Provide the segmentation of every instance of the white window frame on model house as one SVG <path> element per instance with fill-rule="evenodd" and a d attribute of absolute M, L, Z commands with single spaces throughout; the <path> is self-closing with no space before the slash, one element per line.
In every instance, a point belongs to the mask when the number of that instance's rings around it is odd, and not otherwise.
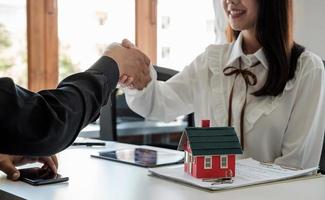
<path fill-rule="evenodd" d="M 191 174 L 192 172 L 192 165 L 193 157 L 191 153 L 189 153 L 189 170 Z"/>
<path fill-rule="evenodd" d="M 220 155 L 220 168 L 223 169 L 227 169 L 228 167 L 228 155 Z"/>
<path fill-rule="evenodd" d="M 204 156 L 204 169 L 212 169 L 212 156 Z"/>
<path fill-rule="evenodd" d="M 185 153 L 185 163 L 189 163 L 189 154 L 186 150 Z"/>

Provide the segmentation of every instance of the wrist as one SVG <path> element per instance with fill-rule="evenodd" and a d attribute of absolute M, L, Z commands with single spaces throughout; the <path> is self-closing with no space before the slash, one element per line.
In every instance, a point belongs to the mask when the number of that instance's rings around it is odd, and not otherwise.
<path fill-rule="evenodd" d="M 119 77 L 123 75 L 123 70 L 121 69 L 121 65 L 119 60 L 121 59 L 116 58 L 118 57 L 114 55 L 109 53 L 105 53 L 104 56 L 109 58 L 114 61 L 116 62 L 114 63 L 116 63 L 119 70 L 118 69 L 119 73 Z"/>
<path fill-rule="evenodd" d="M 91 73 L 95 72 L 96 73 L 100 73 L 104 75 L 108 78 L 106 79 L 113 85 L 118 82 L 120 72 L 119 71 L 118 63 L 112 58 L 108 56 L 104 55 L 96 61 L 86 72 L 91 72 Z"/>

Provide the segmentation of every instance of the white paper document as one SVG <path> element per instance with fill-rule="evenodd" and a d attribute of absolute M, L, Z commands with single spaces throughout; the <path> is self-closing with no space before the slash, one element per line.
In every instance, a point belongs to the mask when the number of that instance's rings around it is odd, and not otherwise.
<path fill-rule="evenodd" d="M 296 170 L 284 168 L 278 165 L 272 164 L 265 164 L 250 158 L 236 161 L 236 175 L 234 178 L 232 183 L 208 182 L 193 177 L 184 172 L 183 165 L 177 165 L 165 167 L 153 168 L 149 169 L 149 171 L 152 175 L 178 182 L 179 182 L 210 190 L 221 190 L 240 187 L 258 184 L 290 179 L 303 176 L 311 175 L 317 172 L 317 167 L 308 169 L 300 170 Z"/>

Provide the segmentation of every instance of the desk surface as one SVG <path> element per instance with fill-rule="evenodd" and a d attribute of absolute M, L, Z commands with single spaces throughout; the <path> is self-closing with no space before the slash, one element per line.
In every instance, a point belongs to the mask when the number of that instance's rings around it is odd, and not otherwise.
<path fill-rule="evenodd" d="M 51 200 L 80 199 L 79 200 L 94 199 L 99 200 L 103 199 L 126 200 L 151 200 L 155 199 L 160 200 L 192 200 L 203 199 L 207 200 L 230 199 L 252 200 L 269 199 L 288 199 L 303 200 L 307 199 L 318 200 L 323 200 L 325 196 L 325 177 L 303 180 L 268 184 L 230 190 L 215 192 L 211 192 L 194 188 L 180 184 L 149 176 L 146 168 L 139 167 L 95 158 L 91 158 L 90 154 L 102 150 L 126 147 L 130 145 L 108 142 L 106 147 L 90 148 L 92 147 L 71 147 L 59 154 L 59 172 L 70 177 L 70 181 L 66 183 L 35 187 L 22 182 L 13 182 L 6 180 L 5 176 L 0 171 L 0 189 L 17 195 L 27 199 L 40 200 L 46 199 Z"/>

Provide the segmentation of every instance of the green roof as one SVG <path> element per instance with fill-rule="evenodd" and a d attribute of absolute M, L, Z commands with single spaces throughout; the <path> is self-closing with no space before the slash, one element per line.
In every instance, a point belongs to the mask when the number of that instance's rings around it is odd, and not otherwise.
<path fill-rule="evenodd" d="M 187 138 L 190 144 L 191 149 L 194 156 L 201 155 L 214 155 L 219 154 L 217 155 L 226 154 L 242 154 L 241 146 L 235 131 L 233 127 L 213 127 L 209 128 L 186 128 L 183 134 L 179 145 L 179 149 L 182 149 L 183 144 Z"/>

